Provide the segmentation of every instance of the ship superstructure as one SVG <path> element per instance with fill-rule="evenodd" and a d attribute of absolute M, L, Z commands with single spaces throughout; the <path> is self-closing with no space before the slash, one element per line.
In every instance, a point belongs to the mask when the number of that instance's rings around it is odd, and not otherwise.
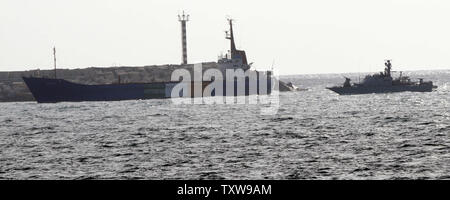
<path fill-rule="evenodd" d="M 218 62 L 219 68 L 223 70 L 228 69 L 239 69 L 247 70 L 251 67 L 248 63 L 246 53 L 245 51 L 236 49 L 234 34 L 233 29 L 233 19 L 228 19 L 229 25 L 229 31 L 226 31 L 226 39 L 230 40 L 230 49 L 226 55 L 224 56 L 219 57 Z"/>

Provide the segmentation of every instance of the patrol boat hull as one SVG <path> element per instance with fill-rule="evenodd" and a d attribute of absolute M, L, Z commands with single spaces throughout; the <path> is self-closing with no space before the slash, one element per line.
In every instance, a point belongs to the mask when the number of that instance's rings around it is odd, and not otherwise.
<path fill-rule="evenodd" d="M 382 86 L 374 86 L 370 87 L 366 86 L 362 86 L 342 87 L 331 87 L 326 89 L 328 89 L 333 91 L 341 95 L 353 95 L 362 94 L 381 93 L 385 93 L 406 92 L 432 92 L 434 88 L 432 84 L 424 84 L 422 85 L 414 85 Z"/>

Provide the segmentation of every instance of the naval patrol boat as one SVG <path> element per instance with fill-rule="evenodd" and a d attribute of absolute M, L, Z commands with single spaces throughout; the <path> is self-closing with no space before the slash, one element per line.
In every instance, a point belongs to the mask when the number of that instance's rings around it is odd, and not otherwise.
<path fill-rule="evenodd" d="M 395 78 L 392 77 L 392 64 L 390 59 L 385 62 L 385 68 L 384 72 L 376 73 L 378 74 L 368 75 L 364 78 L 362 82 L 352 84 L 350 78 L 345 77 L 345 81 L 343 86 L 328 87 L 326 88 L 337 93 L 341 95 L 370 94 L 371 93 L 384 93 L 403 92 L 407 91 L 414 92 L 432 92 L 434 88 L 438 86 L 434 86 L 432 81 L 425 81 L 421 78 L 417 79 L 420 81 L 413 81 L 407 76 L 403 76 L 401 71 L 399 77 Z"/>

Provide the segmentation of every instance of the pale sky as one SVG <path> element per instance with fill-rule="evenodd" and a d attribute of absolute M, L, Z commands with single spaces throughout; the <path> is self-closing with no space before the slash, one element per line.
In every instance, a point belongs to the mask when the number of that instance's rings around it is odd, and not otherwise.
<path fill-rule="evenodd" d="M 181 42 L 180 26 L 177 16 L 182 10 L 186 10 L 191 16 L 187 25 L 188 59 L 189 63 L 216 61 L 218 55 L 229 48 L 229 42 L 224 37 L 224 30 L 228 29 L 226 18 L 230 16 L 235 19 L 235 35 L 237 42 L 237 47 L 246 51 L 249 61 L 254 63 L 255 69 L 269 69 L 273 62 L 280 74 L 298 74 L 382 71 L 384 59 L 393 59 L 394 70 L 450 69 L 450 0 L 440 0 L 283 0 L 271 1 L 255 0 L 229 0 L 225 1 L 205 0 L 123 0 L 119 1 L 109 0 L 0 0 L 0 71 L 9 71 L 39 69 L 51 69 L 53 64 L 52 53 L 53 45 L 57 48 L 58 68 L 75 68 L 120 66 L 138 66 L 160 64 L 181 64 Z"/>

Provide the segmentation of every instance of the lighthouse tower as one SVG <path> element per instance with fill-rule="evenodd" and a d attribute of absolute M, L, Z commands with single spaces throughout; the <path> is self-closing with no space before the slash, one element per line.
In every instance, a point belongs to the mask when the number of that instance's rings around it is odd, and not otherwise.
<path fill-rule="evenodd" d="M 178 15 L 178 18 L 181 24 L 182 42 L 182 64 L 187 64 L 187 48 L 186 31 L 186 22 L 189 21 L 189 15 L 185 14 L 183 10 L 183 12 L 182 15 Z"/>

